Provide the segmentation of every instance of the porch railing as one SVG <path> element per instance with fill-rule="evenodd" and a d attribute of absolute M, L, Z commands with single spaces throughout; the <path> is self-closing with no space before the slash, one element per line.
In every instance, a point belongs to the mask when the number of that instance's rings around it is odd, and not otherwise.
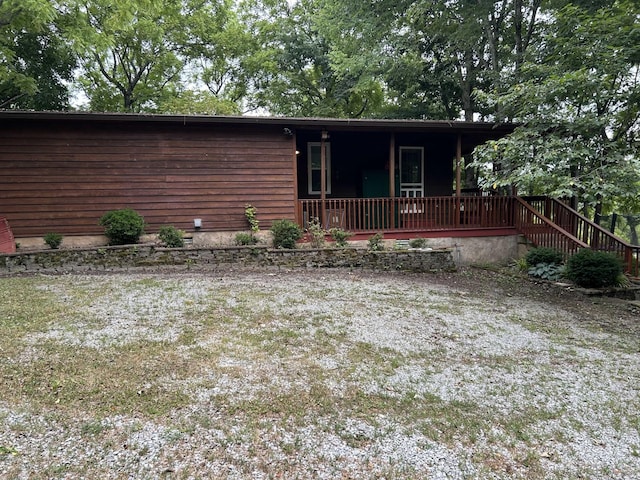
<path fill-rule="evenodd" d="M 613 234 L 585 217 L 559 200 L 547 197 L 523 197 L 525 201 L 558 226 L 584 243 L 590 249 L 615 253 L 623 260 L 626 271 L 635 276 L 640 275 L 640 246 L 632 245 L 617 237 Z"/>
<path fill-rule="evenodd" d="M 513 216 L 512 199 L 508 197 L 477 197 L 361 198 L 333 199 L 325 200 L 324 205 L 320 199 L 299 200 L 298 204 L 300 220 L 305 228 L 311 220 L 317 218 L 326 229 L 337 227 L 356 233 L 378 232 L 388 230 L 437 230 L 491 228 L 513 228 Z"/>
<path fill-rule="evenodd" d="M 567 257 L 583 247 L 616 253 L 624 261 L 625 271 L 634 276 L 640 276 L 640 246 L 630 245 L 600 227 L 559 201 L 543 197 L 527 197 L 526 201 L 518 197 L 490 196 L 461 196 L 463 197 L 368 198 L 328 199 L 323 202 L 316 199 L 298 200 L 298 217 L 305 228 L 314 217 L 327 229 L 338 227 L 354 233 L 372 233 L 388 231 L 437 231 L 469 229 L 512 228 L 527 236 L 536 246 L 544 246 L 557 249 Z"/>
<path fill-rule="evenodd" d="M 528 238 L 535 246 L 552 248 L 561 252 L 566 258 L 575 253 L 582 248 L 589 248 L 589 246 L 585 243 L 557 225 L 531 205 L 519 197 L 514 197 L 515 213 L 515 226 L 517 230 Z"/>

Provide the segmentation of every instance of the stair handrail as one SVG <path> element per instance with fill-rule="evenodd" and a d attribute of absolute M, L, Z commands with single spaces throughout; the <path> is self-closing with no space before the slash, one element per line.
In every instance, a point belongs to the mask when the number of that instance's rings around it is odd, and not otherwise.
<path fill-rule="evenodd" d="M 516 205 L 522 208 L 516 209 L 515 222 L 515 226 L 518 231 L 528 237 L 538 246 L 546 246 L 555 248 L 561 252 L 565 257 L 570 255 L 583 248 L 589 248 L 589 246 L 585 243 L 557 225 L 548 218 L 540 213 L 519 196 L 514 197 Z M 545 227 L 553 232 L 557 237 L 565 239 L 565 241 L 553 242 L 545 242 L 547 245 L 540 245 L 540 238 L 533 234 L 530 229 L 527 229 L 524 220 L 521 209 L 523 209 L 533 217 L 537 218 Z M 545 237 L 541 237 L 543 241 Z"/>
<path fill-rule="evenodd" d="M 589 219 L 563 202 L 557 199 L 549 197 L 532 196 L 523 198 L 525 202 L 528 200 L 549 202 L 558 208 L 563 210 L 583 223 L 583 231 L 584 233 L 582 242 L 586 244 L 588 248 L 616 253 L 622 258 L 626 272 L 636 276 L 640 274 L 640 246 L 630 244 Z M 606 239 L 604 247 L 602 242 L 595 240 L 598 234 Z M 586 233 L 587 229 L 592 229 L 590 236 Z M 557 221 L 553 217 L 549 219 L 554 223 Z M 579 226 L 576 223 L 576 230 L 580 230 Z"/>

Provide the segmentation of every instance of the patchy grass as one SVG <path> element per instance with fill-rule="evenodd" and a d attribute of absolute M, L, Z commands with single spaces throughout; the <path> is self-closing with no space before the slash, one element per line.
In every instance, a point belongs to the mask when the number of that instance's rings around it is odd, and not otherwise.
<path fill-rule="evenodd" d="M 523 295 L 512 290 L 514 279 L 489 282 L 495 272 L 434 276 L 352 274 L 346 271 L 279 274 L 243 272 L 220 278 L 197 274 L 30 277 L 0 279 L 0 425 L 0 468 L 10 477 L 28 476 L 33 470 L 50 477 L 79 476 L 99 478 L 139 477 L 312 478 L 562 478 L 597 477 L 630 478 L 640 475 L 640 424 L 638 420 L 639 338 L 635 330 L 624 332 L 618 324 L 628 322 L 621 310 L 561 300 L 543 294 Z"/>

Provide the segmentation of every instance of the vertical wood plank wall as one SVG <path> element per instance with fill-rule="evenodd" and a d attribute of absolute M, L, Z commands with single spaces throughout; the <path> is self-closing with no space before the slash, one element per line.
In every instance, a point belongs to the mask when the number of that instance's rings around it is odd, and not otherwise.
<path fill-rule="evenodd" d="M 37 122 L 24 120 L 0 122 L 0 216 L 6 216 L 16 237 L 40 236 L 51 231 L 67 235 L 92 235 L 104 232 L 98 221 L 107 210 L 132 207 L 145 217 L 148 233 L 156 232 L 161 225 L 171 225 L 193 232 L 193 218 L 202 218 L 203 231 L 238 231 L 248 229 L 243 208 L 248 202 L 257 207 L 261 228 L 268 228 L 272 220 L 295 217 L 294 173 L 292 167 L 293 138 L 282 134 L 282 127 L 211 125 L 192 125 L 133 122 L 79 122 L 75 121 Z"/>

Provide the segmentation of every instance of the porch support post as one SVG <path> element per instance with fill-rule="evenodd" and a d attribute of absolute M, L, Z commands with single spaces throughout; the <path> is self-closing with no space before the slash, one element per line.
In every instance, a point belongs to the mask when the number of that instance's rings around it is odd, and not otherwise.
<path fill-rule="evenodd" d="M 396 196 L 395 191 L 395 133 L 392 132 L 390 137 L 389 152 L 389 196 L 392 198 Z"/>
<path fill-rule="evenodd" d="M 462 146 L 462 141 L 461 134 L 458 134 L 457 140 L 456 151 L 456 196 L 459 197 L 461 196 L 461 168 Z"/>
<path fill-rule="evenodd" d="M 389 195 L 391 198 L 390 203 L 391 203 L 389 211 L 390 217 L 387 223 L 389 228 L 396 228 L 395 221 L 396 216 L 395 211 L 395 200 L 392 200 L 396 197 L 395 188 L 395 134 L 393 131 L 390 136 L 389 151 Z"/>
<path fill-rule="evenodd" d="M 326 212 L 326 140 L 330 137 L 327 131 L 323 129 L 321 135 L 321 148 L 320 152 L 321 168 L 321 173 L 320 177 L 321 183 L 321 209 L 322 219 L 321 221 L 323 225 L 327 223 L 326 220 L 327 219 Z"/>
<path fill-rule="evenodd" d="M 298 183 L 298 170 L 297 139 L 295 131 L 292 137 L 292 144 L 293 170 L 293 181 L 294 211 L 295 219 L 296 223 L 304 228 L 302 217 L 303 217 L 299 200 Z"/>
<path fill-rule="evenodd" d="M 458 227 L 460 226 L 461 208 L 461 168 L 462 146 L 462 137 L 459 132 L 457 139 L 456 150 L 456 201 L 455 226 Z"/>

